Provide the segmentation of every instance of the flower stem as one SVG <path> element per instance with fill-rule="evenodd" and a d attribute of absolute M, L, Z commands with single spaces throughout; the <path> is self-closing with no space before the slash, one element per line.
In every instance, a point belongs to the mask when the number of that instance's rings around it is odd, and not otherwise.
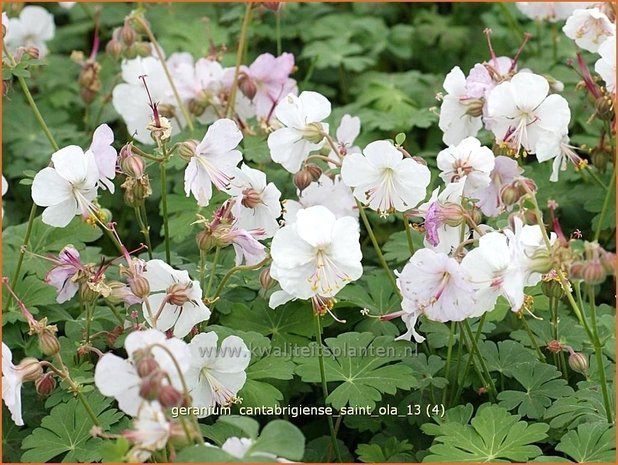
<path fill-rule="evenodd" d="M 608 423 L 613 423 L 613 419 L 605 369 L 603 362 L 602 347 L 598 333 L 595 297 L 594 289 L 592 285 L 587 285 L 587 289 L 589 297 L 590 310 L 593 336 L 593 343 L 597 365 L 599 372 L 599 380 L 601 387 L 606 415 Z"/>
<path fill-rule="evenodd" d="M 205 290 L 206 279 L 205 277 L 206 265 L 207 255 L 208 255 L 206 251 L 200 249 L 199 275 L 200 288 L 202 289 L 202 299 L 206 297 Z"/>
<path fill-rule="evenodd" d="M 27 84 L 26 80 L 22 76 L 17 76 L 17 79 L 29 105 L 39 125 L 43 131 L 54 151 L 58 151 L 60 148 L 52 134 L 37 106 Z M 26 231 L 19 254 L 12 282 L 17 284 L 23 262 L 25 253 L 25 249 L 29 243 L 33 225 L 36 215 L 37 209 L 37 205 L 33 202 L 29 215 Z M 3 44 L 3 51 L 9 62 L 11 68 L 16 66 L 17 64 L 13 56 L 7 49 L 5 44 Z M 10 305 L 12 296 L 8 296 L 7 307 Z"/>
<path fill-rule="evenodd" d="M 276 30 L 276 34 L 277 52 L 277 56 L 280 56 L 282 52 L 281 28 L 281 9 L 279 9 L 275 12 Z"/>
<path fill-rule="evenodd" d="M 206 296 L 208 296 L 212 287 L 219 259 L 221 247 L 217 246 L 215 250 L 215 254 L 213 259 L 212 268 L 209 277 L 208 284 L 206 290 L 204 294 Z"/>
<path fill-rule="evenodd" d="M 477 357 L 478 360 L 485 377 L 487 378 L 487 382 L 489 386 L 490 392 L 495 396 L 497 396 L 497 392 L 495 386 L 488 369 L 484 359 L 482 356 L 478 347 L 478 342 L 473 335 L 469 324 L 467 320 L 464 320 L 463 323 L 464 328 L 471 342 L 472 348 Z"/>
<path fill-rule="evenodd" d="M 614 165 L 612 176 L 606 192 L 603 204 L 602 209 L 599 215 L 599 222 L 594 236 L 594 240 L 597 241 L 599 240 L 600 234 L 603 228 L 603 222 L 609 206 L 609 202 L 611 195 L 613 191 L 613 186 L 616 179 L 616 168 Z"/>
<path fill-rule="evenodd" d="M 447 357 L 445 369 L 444 376 L 448 381 L 449 379 L 450 367 L 451 363 L 452 347 L 455 329 L 456 326 L 456 322 L 452 321 L 449 327 L 449 335 L 447 353 Z M 447 394 L 447 390 L 445 386 L 442 398 L 442 404 L 446 403 Z M 407 221 L 404 216 L 404 222 Z"/>
<path fill-rule="evenodd" d="M 241 28 L 237 51 L 234 76 L 226 112 L 226 117 L 229 118 L 233 116 L 236 97 L 238 88 L 239 72 L 244 52 L 247 33 L 251 18 L 252 12 L 252 3 L 248 2 L 246 6 L 245 12 Z"/>
<path fill-rule="evenodd" d="M 608 186 L 605 185 L 590 166 L 586 164 L 586 170 L 587 172 L 590 176 L 604 191 L 608 191 Z"/>
<path fill-rule="evenodd" d="M 367 217 L 362 204 L 356 199 L 356 203 L 361 217 L 371 241 L 378 257 L 378 260 L 385 271 L 390 282 L 396 294 L 400 295 L 400 292 L 395 279 L 392 272 L 389 267 L 382 253 L 370 223 Z"/>
<path fill-rule="evenodd" d="M 141 207 L 135 207 L 135 214 L 141 231 L 144 237 L 148 249 L 148 253 L 149 259 L 153 259 L 152 252 L 152 248 L 151 244 L 150 233 L 149 234 L 150 229 L 147 224 L 147 220 L 146 213 L 144 205 L 139 206 Z"/>
<path fill-rule="evenodd" d="M 326 400 L 329 395 L 325 372 L 323 354 L 322 332 L 320 316 L 316 313 L 315 316 L 316 342 L 318 346 L 318 357 L 324 401 L 326 405 Z M 332 445 L 332 447 L 339 463 L 342 463 L 342 459 L 337 440 L 333 421 L 331 416 L 327 416 Z"/>
<path fill-rule="evenodd" d="M 176 87 L 166 62 L 165 57 L 155 37 L 150 28 L 140 15 L 137 15 L 133 18 L 138 22 L 145 32 L 153 46 L 158 57 L 176 100 L 176 102 L 183 115 L 187 125 L 192 132 L 195 129 L 190 114 L 184 104 Z"/>
<path fill-rule="evenodd" d="M 171 252 L 169 232 L 168 216 L 167 193 L 167 180 L 166 167 L 165 162 L 160 163 L 161 183 L 161 194 L 162 208 L 164 228 L 164 235 L 166 259 L 166 263 L 170 264 L 171 260 Z"/>
<path fill-rule="evenodd" d="M 406 234 L 407 241 L 409 250 L 411 255 L 415 255 L 415 248 L 413 242 L 410 225 L 409 226 L 409 222 L 404 213 L 403 215 L 402 213 L 402 218 L 404 223 L 404 227 Z"/>
<path fill-rule="evenodd" d="M 540 349 L 535 337 L 531 330 L 525 317 L 522 313 L 521 318 L 522 324 L 527 333 L 536 353 L 537 353 L 537 357 L 541 362 L 545 362 L 545 357 Z"/>
<path fill-rule="evenodd" d="M 212 302 L 211 311 L 213 307 L 214 309 L 214 304 L 220 295 L 223 290 L 225 285 L 230 278 L 233 274 L 239 271 L 250 270 L 255 270 L 260 268 L 270 261 L 270 257 L 267 257 L 258 263 L 253 265 L 242 265 L 236 266 L 230 269 L 224 276 L 218 286 L 212 299 L 208 299 Z"/>

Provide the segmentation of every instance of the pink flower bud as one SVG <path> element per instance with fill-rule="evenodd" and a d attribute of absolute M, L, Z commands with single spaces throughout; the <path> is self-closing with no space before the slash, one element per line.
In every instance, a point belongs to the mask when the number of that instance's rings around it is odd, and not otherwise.
<path fill-rule="evenodd" d="M 588 358 L 584 354 L 576 352 L 571 352 L 568 361 L 569 365 L 573 371 L 582 374 L 586 375 L 588 370 Z"/>
<path fill-rule="evenodd" d="M 41 396 L 47 396 L 51 394 L 54 390 L 56 386 L 56 381 L 52 373 L 47 373 L 35 381 L 35 386 L 37 394 Z"/>
<path fill-rule="evenodd" d="M 24 381 L 36 381 L 43 376 L 43 370 L 38 359 L 31 357 L 25 357 L 15 368 L 20 372 L 21 376 Z"/>
<path fill-rule="evenodd" d="M 181 406 L 184 402 L 184 395 L 179 391 L 172 386 L 166 385 L 162 386 L 159 392 L 158 399 L 159 403 L 165 408 L 170 407 L 177 407 Z"/>

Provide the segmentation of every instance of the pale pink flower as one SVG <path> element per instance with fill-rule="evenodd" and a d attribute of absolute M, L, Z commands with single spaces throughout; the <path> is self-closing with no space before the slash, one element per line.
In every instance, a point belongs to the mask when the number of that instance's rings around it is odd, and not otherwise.
<path fill-rule="evenodd" d="M 86 153 L 90 152 L 93 154 L 99 173 L 99 177 L 98 186 L 104 189 L 108 189 L 112 193 L 114 193 L 114 185 L 112 181 L 115 177 L 116 173 L 117 155 L 117 151 L 112 145 L 114 138 L 113 130 L 106 124 L 101 124 L 94 132 L 92 142 L 90 147 Z"/>
<path fill-rule="evenodd" d="M 595 8 L 576 10 L 567 20 L 562 29 L 566 36 L 574 40 L 579 47 L 591 52 L 597 52 L 601 44 L 605 41 L 614 37 L 616 30 L 615 26 L 602 11 L 595 7 Z"/>
<path fill-rule="evenodd" d="M 437 164 L 441 172 L 440 176 L 446 183 L 455 182 L 461 179 L 465 180 L 464 190 L 463 194 L 469 197 L 478 191 L 486 187 L 490 184 L 490 172 L 493 170 L 495 157 L 493 153 L 489 148 L 482 146 L 479 140 L 474 137 L 469 137 L 462 140 L 459 144 L 450 146 L 437 154 Z"/>
<path fill-rule="evenodd" d="M 517 177 L 521 176 L 523 171 L 519 166 L 516 160 L 505 156 L 499 156 L 495 158 L 494 168 L 490 174 L 491 182 L 487 187 L 476 194 L 478 200 L 477 204 L 485 216 L 494 217 L 503 212 L 506 208 L 501 198 L 500 194 L 501 188 L 505 185 L 511 184 Z"/>
<path fill-rule="evenodd" d="M 519 10 L 530 19 L 541 20 L 546 20 L 551 22 L 555 22 L 567 19 L 575 10 L 590 7 L 588 6 L 594 5 L 594 2 L 517 2 L 516 5 Z"/>
<path fill-rule="evenodd" d="M 62 303 L 68 301 L 76 294 L 79 289 L 79 285 L 75 282 L 75 278 L 84 268 L 80 260 L 80 253 L 72 246 L 67 244 L 60 252 L 57 258 L 51 260 L 57 264 L 47 273 L 45 280 L 46 283 L 56 288 L 58 294 L 56 299 L 58 303 Z"/>

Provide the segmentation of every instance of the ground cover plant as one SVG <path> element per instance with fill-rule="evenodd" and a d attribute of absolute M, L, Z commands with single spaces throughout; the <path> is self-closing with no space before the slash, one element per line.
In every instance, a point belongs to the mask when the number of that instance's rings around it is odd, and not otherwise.
<path fill-rule="evenodd" d="M 2 306 L 3 461 L 8 462 L 247 462 L 270 461 L 343 462 L 615 462 L 615 9 L 611 3 L 231 3 L 101 4 L 89 3 L 4 4 L 2 171 L 3 175 Z"/>

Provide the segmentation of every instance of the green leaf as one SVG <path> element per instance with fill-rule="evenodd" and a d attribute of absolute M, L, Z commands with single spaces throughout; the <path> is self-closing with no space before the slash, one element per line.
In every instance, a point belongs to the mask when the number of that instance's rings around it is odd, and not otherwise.
<path fill-rule="evenodd" d="M 236 458 L 225 452 L 221 449 L 216 447 L 196 445 L 181 450 L 177 455 L 174 462 L 181 463 L 235 463 L 242 462 L 242 460 Z"/>
<path fill-rule="evenodd" d="M 359 456 L 359 460 L 366 463 L 387 462 L 408 462 L 412 461 L 413 457 L 409 452 L 413 449 L 412 445 L 406 440 L 401 441 L 394 437 L 389 437 L 381 444 L 376 443 L 368 444 L 361 444 L 357 447 L 356 452 Z"/>
<path fill-rule="evenodd" d="M 417 386 L 417 381 L 411 368 L 400 361 L 410 356 L 409 351 L 413 346 L 405 341 L 395 341 L 389 336 L 376 337 L 370 333 L 361 333 L 349 332 L 334 338 L 326 338 L 325 343 L 325 352 L 324 356 L 325 374 L 327 381 L 337 381 L 341 382 L 325 400 L 338 410 L 347 405 L 375 407 L 376 401 L 380 400 L 383 394 L 395 394 L 398 389 L 407 390 Z M 317 382 L 321 381 L 318 356 L 314 355 L 310 357 L 294 358 L 297 364 L 296 373 L 306 382 Z M 314 354 L 318 353 L 318 346 L 312 342 L 311 347 Z"/>
<path fill-rule="evenodd" d="M 285 458 L 289 460 L 301 460 L 304 454 L 305 442 L 304 436 L 300 429 L 289 422 L 282 420 L 273 420 L 264 427 L 259 437 L 249 450 L 247 455 L 255 455 L 261 453 L 273 454 L 279 457 Z"/>
<path fill-rule="evenodd" d="M 412 357 L 404 360 L 405 364 L 411 367 L 415 375 L 419 381 L 419 388 L 422 389 L 432 386 L 439 388 L 444 388 L 448 383 L 446 378 L 436 375 L 442 372 L 446 362 L 436 355 L 430 355 L 428 359 L 424 353 L 419 353 L 416 357 Z"/>
<path fill-rule="evenodd" d="M 64 462 L 93 462 L 102 460 L 99 445 L 103 441 L 99 438 L 93 438 L 90 433 L 93 423 L 80 401 L 72 398 L 68 403 L 58 405 L 52 409 L 50 414 L 42 420 L 41 427 L 35 429 L 23 442 L 22 447 L 25 451 L 22 455 L 22 462 L 45 462 L 62 460 Z M 101 428 L 105 429 L 118 421 L 123 417 L 122 413 L 110 408 L 112 400 L 93 393 L 86 398 L 99 421 Z"/>
<path fill-rule="evenodd" d="M 502 461 L 525 462 L 542 454 L 541 449 L 532 443 L 544 440 L 549 426 L 543 423 L 529 424 L 520 420 L 519 416 L 510 414 L 503 408 L 493 405 L 480 409 L 469 425 L 452 422 L 444 423 L 438 427 L 440 433 L 435 440 L 423 462 L 479 462 Z"/>
<path fill-rule="evenodd" d="M 340 304 L 350 303 L 361 309 L 368 309 L 372 315 L 384 315 L 395 311 L 399 309 L 401 304 L 401 299 L 394 291 L 384 271 L 377 270 L 367 274 L 359 281 L 348 285 L 338 293 L 337 298 Z"/>
<path fill-rule="evenodd" d="M 104 442 L 99 448 L 99 451 L 103 462 L 123 462 L 124 458 L 130 447 L 129 442 L 126 438 L 121 437 L 113 441 Z"/>
<path fill-rule="evenodd" d="M 531 351 L 515 341 L 506 340 L 496 343 L 490 341 L 486 341 L 481 344 L 479 348 L 483 357 L 486 361 L 489 371 L 495 371 L 512 378 L 520 369 L 522 365 L 532 364 L 536 361 L 536 357 Z"/>
<path fill-rule="evenodd" d="M 576 430 L 571 430 L 563 436 L 560 442 L 556 447 L 556 450 L 563 452 L 577 462 L 582 463 L 598 462 L 615 463 L 616 459 L 616 430 L 615 426 L 604 423 L 580 424 Z"/>
<path fill-rule="evenodd" d="M 572 395 L 557 400 L 545 411 L 544 419 L 549 420 L 549 424 L 552 429 L 565 428 L 574 428 L 582 423 L 602 422 L 606 420 L 604 404 L 602 394 L 598 386 L 592 386 L 581 388 Z"/>
<path fill-rule="evenodd" d="M 573 390 L 561 376 L 561 373 L 552 365 L 541 363 L 527 363 L 529 364 L 520 365 L 516 371 L 512 373 L 513 377 L 524 387 L 525 391 L 517 391 L 507 390 L 499 393 L 498 398 L 500 405 L 512 411 L 516 406 L 520 415 L 532 418 L 538 418 L 542 417 L 547 407 L 551 405 L 551 399 L 556 399 L 571 395 Z"/>

